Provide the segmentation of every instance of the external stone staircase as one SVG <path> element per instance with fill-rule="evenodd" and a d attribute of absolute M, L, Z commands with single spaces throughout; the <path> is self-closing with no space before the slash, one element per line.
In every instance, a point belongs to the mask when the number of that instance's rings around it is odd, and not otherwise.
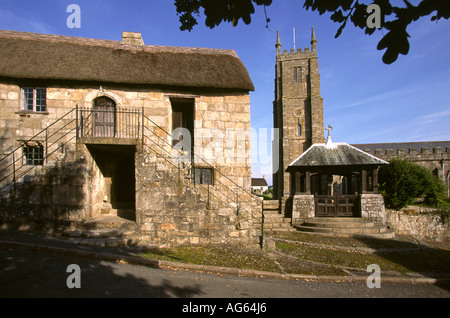
<path fill-rule="evenodd" d="M 369 220 L 361 218 L 345 217 L 337 218 L 339 217 L 321 217 L 311 219 L 296 227 L 297 231 L 334 236 L 354 236 L 358 235 L 363 236 L 369 236 L 379 238 L 393 238 L 395 235 L 395 231 L 385 226 L 383 226 Z"/>
<path fill-rule="evenodd" d="M 133 221 L 111 213 L 109 214 L 103 214 L 89 220 L 77 223 L 72 223 L 71 226 L 56 234 L 62 238 L 67 239 L 72 243 L 73 243 L 85 246 L 103 246 L 108 247 L 125 246 L 144 247 L 149 245 L 145 236 L 138 233 L 136 223 Z"/>
<path fill-rule="evenodd" d="M 295 229 L 291 227 L 291 218 L 284 217 L 280 212 L 279 200 L 264 200 L 263 203 L 264 225 L 263 226 L 265 232 L 276 231 L 295 231 Z"/>

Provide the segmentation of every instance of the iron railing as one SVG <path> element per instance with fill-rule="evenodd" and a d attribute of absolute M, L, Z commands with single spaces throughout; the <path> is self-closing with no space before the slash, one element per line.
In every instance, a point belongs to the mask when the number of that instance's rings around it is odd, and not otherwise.
<path fill-rule="evenodd" d="M 188 160 L 183 162 L 181 161 L 173 160 L 173 156 L 172 135 L 148 117 L 143 114 L 143 119 L 147 120 L 148 125 L 144 125 L 143 144 L 160 158 L 164 160 L 169 164 L 183 172 L 186 179 L 190 179 L 194 185 L 203 189 L 207 192 L 208 205 L 211 197 L 214 197 L 218 202 L 222 202 L 236 211 L 235 214 L 243 220 L 247 221 L 254 229 L 260 228 L 261 234 L 261 239 L 260 244 L 263 248 L 264 236 L 264 223 L 263 200 L 246 189 L 227 176 L 218 169 L 206 161 L 192 150 Z M 223 183 L 219 178 L 214 178 L 214 185 L 207 185 L 195 183 L 194 166 L 199 162 L 204 166 L 211 169 L 226 180 L 228 184 Z M 252 207 L 252 202 L 260 206 L 261 216 L 260 218 L 254 215 Z M 157 138 L 149 138 L 144 132 L 146 132 Z M 250 204 L 250 210 L 244 203 Z"/>
<path fill-rule="evenodd" d="M 15 190 L 16 182 L 40 166 L 46 165 L 53 155 L 62 150 L 70 142 L 76 138 L 76 118 L 73 116 L 77 109 L 72 109 L 61 117 L 49 125 L 27 140 L 21 142 L 21 145 L 5 155 L 0 160 L 0 193 L 3 193 L 6 189 Z M 31 147 L 39 147 L 40 151 L 39 154 L 40 158 L 34 162 L 42 163 L 40 165 L 36 165 L 27 158 L 27 154 L 24 150 L 24 147 Z"/>
<path fill-rule="evenodd" d="M 79 108 L 77 112 L 78 118 L 78 137 L 85 137 L 116 138 L 125 138 L 140 139 L 142 132 L 141 126 L 142 117 L 141 119 L 142 110 L 138 108 L 126 108 L 119 107 L 115 108 Z"/>

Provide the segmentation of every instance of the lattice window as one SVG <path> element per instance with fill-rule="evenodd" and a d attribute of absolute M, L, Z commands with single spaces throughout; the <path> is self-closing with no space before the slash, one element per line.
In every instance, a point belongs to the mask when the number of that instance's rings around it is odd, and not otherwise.
<path fill-rule="evenodd" d="M 44 157 L 44 155 L 43 146 L 39 144 L 35 145 L 31 145 L 25 144 L 23 147 L 23 151 L 25 163 L 27 165 L 43 165 Z"/>
<path fill-rule="evenodd" d="M 22 90 L 22 106 L 23 110 L 29 111 L 42 112 L 46 112 L 46 88 L 41 88 L 23 87 Z"/>
<path fill-rule="evenodd" d="M 213 180 L 214 176 L 212 168 L 194 168 L 193 170 L 195 183 L 198 184 L 213 185 Z"/>

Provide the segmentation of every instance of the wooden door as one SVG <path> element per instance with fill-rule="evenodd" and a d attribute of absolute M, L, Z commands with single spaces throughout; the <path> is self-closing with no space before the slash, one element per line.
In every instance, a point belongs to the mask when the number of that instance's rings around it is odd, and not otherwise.
<path fill-rule="evenodd" d="M 93 125 L 94 123 L 93 132 L 93 137 L 115 137 L 116 117 L 116 107 L 115 103 L 112 99 L 105 97 L 100 97 L 94 100 L 93 115 Z"/>
<path fill-rule="evenodd" d="M 190 133 L 191 141 L 191 147 L 193 147 L 194 135 L 193 137 L 194 129 L 194 102 L 190 100 L 179 100 L 181 101 L 175 100 L 177 101 L 172 101 L 172 132 L 177 128 L 183 128 L 187 129 Z M 173 136 L 172 144 L 173 146 L 182 140 L 183 136 Z"/>

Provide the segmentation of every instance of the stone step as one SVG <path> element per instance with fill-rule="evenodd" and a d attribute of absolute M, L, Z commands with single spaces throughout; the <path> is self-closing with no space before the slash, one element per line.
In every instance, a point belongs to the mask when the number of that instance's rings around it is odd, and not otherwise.
<path fill-rule="evenodd" d="M 136 230 L 137 226 L 135 222 L 121 218 L 116 215 L 102 214 L 101 215 L 90 220 L 79 223 L 61 232 L 61 236 L 72 240 L 78 244 L 86 246 L 105 246 L 109 247 L 118 246 L 132 246 L 136 245 L 136 239 L 132 240 L 137 234 Z"/>
<path fill-rule="evenodd" d="M 289 223 L 291 222 L 291 218 L 285 218 L 283 215 L 279 214 L 277 215 L 269 215 L 271 216 L 264 215 L 264 222 L 267 223 L 279 223 L 277 222 L 284 223 Z"/>
<path fill-rule="evenodd" d="M 113 237 L 115 238 L 119 237 L 123 237 L 134 234 L 136 232 L 133 230 L 123 230 L 108 228 L 97 228 L 99 229 L 81 230 L 67 230 L 63 232 L 63 236 L 75 238 L 79 237 L 80 238 L 109 238 Z"/>
<path fill-rule="evenodd" d="M 276 210 L 266 211 L 265 209 L 264 214 L 264 223 L 263 227 L 265 232 L 268 231 L 296 231 L 291 225 L 291 218 L 287 218 L 285 217 L 277 211 Z"/>
<path fill-rule="evenodd" d="M 384 226 L 378 225 L 368 220 L 360 218 L 315 218 L 305 222 L 299 226 L 296 226 L 296 229 L 303 232 L 341 236 L 353 236 L 357 235 L 366 236 L 371 236 L 381 238 L 391 238 L 395 236 L 395 231 Z"/>
<path fill-rule="evenodd" d="M 346 223 L 347 222 L 352 222 L 363 223 L 368 222 L 368 220 L 364 218 L 354 217 L 318 217 L 310 219 L 310 221 L 317 222 L 329 222 L 333 223 L 340 222 Z"/>
<path fill-rule="evenodd" d="M 263 200 L 263 210 L 279 210 L 280 207 L 279 200 Z"/>
<path fill-rule="evenodd" d="M 315 232 L 329 233 L 352 234 L 373 234 L 386 233 L 390 230 L 389 229 L 385 227 L 361 227 L 357 228 L 341 227 L 322 227 L 306 226 L 302 225 L 297 227 L 296 228 L 302 231 Z"/>
<path fill-rule="evenodd" d="M 372 222 L 354 222 L 350 221 L 346 222 L 322 222 L 316 221 L 318 222 L 305 222 L 301 225 L 306 226 L 312 227 L 339 228 L 367 228 L 374 227 L 376 223 Z"/>
<path fill-rule="evenodd" d="M 270 211 L 264 210 L 264 215 L 266 216 L 281 215 L 279 211 L 275 210 L 268 210 Z"/>
<path fill-rule="evenodd" d="M 133 229 L 136 227 L 136 223 L 133 221 L 113 215 L 102 215 L 86 221 L 79 225 L 80 229 L 92 229 L 107 228 L 111 228 L 118 229 L 116 228 L 127 229 Z"/>
<path fill-rule="evenodd" d="M 164 247 L 164 245 L 156 245 L 152 243 L 151 239 L 148 235 L 134 234 L 129 234 L 131 235 L 116 237 L 87 237 L 77 236 L 73 237 L 67 236 L 63 236 L 59 238 L 53 238 L 72 244 L 83 246 L 94 247 L 94 246 L 101 247 L 135 247 L 139 248 L 158 247 Z"/>

